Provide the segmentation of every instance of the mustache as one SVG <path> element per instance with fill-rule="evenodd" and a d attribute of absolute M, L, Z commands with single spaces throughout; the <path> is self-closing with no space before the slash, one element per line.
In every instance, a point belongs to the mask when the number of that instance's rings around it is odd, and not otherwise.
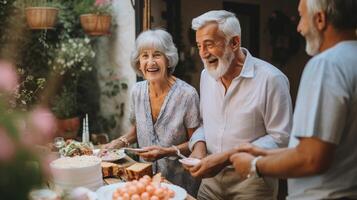
<path fill-rule="evenodd" d="M 207 58 L 202 59 L 207 62 L 210 62 L 220 58 L 217 57 L 212 55 L 211 55 Z"/>

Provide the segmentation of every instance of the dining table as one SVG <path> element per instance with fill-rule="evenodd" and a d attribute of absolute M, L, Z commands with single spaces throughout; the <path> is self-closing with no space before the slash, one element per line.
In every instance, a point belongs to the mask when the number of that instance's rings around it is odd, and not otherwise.
<path fill-rule="evenodd" d="M 138 161 L 133 160 L 130 156 L 126 155 L 124 158 L 116 161 L 112 161 L 113 163 L 118 164 L 125 168 L 130 166 L 136 163 Z M 125 177 L 103 177 L 104 185 L 109 185 L 118 183 L 122 182 L 126 182 Z M 185 200 L 195 200 L 197 199 L 187 193 L 187 196 Z M 172 184 L 166 179 L 164 179 L 164 182 L 170 184 Z"/>
<path fill-rule="evenodd" d="M 136 161 L 129 156 L 128 155 L 124 155 L 126 156 L 122 158 L 117 160 L 112 161 L 108 161 L 117 164 L 124 168 L 126 168 L 138 162 Z M 108 185 L 114 184 L 122 182 L 126 182 L 126 177 L 122 176 L 124 177 L 103 177 L 103 186 Z M 51 150 L 51 149 L 48 144 L 48 146 L 39 146 L 38 148 L 41 153 L 46 154 L 50 153 L 53 157 L 59 157 L 59 153 Z M 51 190 L 56 191 L 55 186 L 52 181 L 48 181 L 47 184 L 47 188 Z M 186 199 L 184 200 L 195 200 L 197 199 L 187 193 Z M 169 184 L 173 184 L 163 177 L 164 178 L 163 182 Z M 101 148 L 99 146 L 95 146 L 95 149 Z"/>

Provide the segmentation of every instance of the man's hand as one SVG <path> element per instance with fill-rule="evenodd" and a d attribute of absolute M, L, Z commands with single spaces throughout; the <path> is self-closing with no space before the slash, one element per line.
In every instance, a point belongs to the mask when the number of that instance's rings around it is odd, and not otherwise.
<path fill-rule="evenodd" d="M 252 161 L 255 157 L 253 155 L 246 153 L 235 153 L 230 157 L 230 161 L 231 161 L 236 171 L 237 172 L 238 172 L 242 180 L 245 179 L 246 179 L 250 172 L 251 164 Z"/>
<path fill-rule="evenodd" d="M 194 166 L 185 166 L 190 172 L 193 177 L 198 177 L 203 178 L 212 177 L 219 173 L 223 168 L 229 164 L 229 153 L 227 152 L 223 152 L 221 153 L 213 154 L 206 157 L 202 159 L 200 163 Z"/>
<path fill-rule="evenodd" d="M 236 147 L 236 152 L 245 152 L 255 156 L 266 156 L 267 152 L 266 150 L 256 146 L 250 143 L 246 143 L 239 145 L 239 147 Z"/>
<path fill-rule="evenodd" d="M 204 158 L 205 156 L 206 158 L 207 153 L 206 146 L 205 142 L 200 141 L 198 142 L 194 145 L 193 150 L 189 157 L 200 159 Z"/>
<path fill-rule="evenodd" d="M 171 151 L 167 148 L 158 146 L 150 146 L 142 148 L 148 151 L 147 152 L 139 153 L 137 154 L 145 160 L 150 161 L 152 161 L 160 159 L 164 157 L 168 156 Z"/>
<path fill-rule="evenodd" d="M 203 158 L 207 155 L 206 144 L 205 142 L 201 141 L 200 141 L 196 143 L 193 148 L 192 152 L 189 157 L 192 158 L 202 159 Z M 183 168 L 189 171 L 192 166 L 187 165 L 183 164 L 182 163 Z"/>

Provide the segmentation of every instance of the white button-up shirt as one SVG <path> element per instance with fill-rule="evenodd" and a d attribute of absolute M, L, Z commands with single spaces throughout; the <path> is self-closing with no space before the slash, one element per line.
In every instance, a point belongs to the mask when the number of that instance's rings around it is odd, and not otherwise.
<path fill-rule="evenodd" d="M 190 141 L 190 149 L 198 140 L 205 140 L 209 154 L 216 153 L 228 150 L 242 143 L 252 142 L 256 145 L 265 148 L 272 148 L 283 147 L 287 145 L 292 123 L 292 105 L 289 90 L 289 82 L 286 76 L 276 68 L 270 64 L 251 55 L 246 49 L 242 48 L 242 51 L 247 55 L 240 75 L 234 78 L 227 91 L 220 80 L 216 80 L 210 76 L 206 70 L 201 73 L 200 90 L 200 110 L 203 123 L 200 128 L 196 130 Z"/>

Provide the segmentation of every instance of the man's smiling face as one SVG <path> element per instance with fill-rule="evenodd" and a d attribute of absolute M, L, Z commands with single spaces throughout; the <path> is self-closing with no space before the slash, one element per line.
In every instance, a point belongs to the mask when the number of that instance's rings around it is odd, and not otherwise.
<path fill-rule="evenodd" d="M 204 64 L 205 68 L 213 78 L 217 79 L 224 75 L 227 71 L 234 57 L 234 55 L 232 51 L 229 47 L 226 39 L 224 35 L 218 28 L 218 23 L 209 23 L 196 31 L 196 40 L 199 51 L 200 56 Z"/>

